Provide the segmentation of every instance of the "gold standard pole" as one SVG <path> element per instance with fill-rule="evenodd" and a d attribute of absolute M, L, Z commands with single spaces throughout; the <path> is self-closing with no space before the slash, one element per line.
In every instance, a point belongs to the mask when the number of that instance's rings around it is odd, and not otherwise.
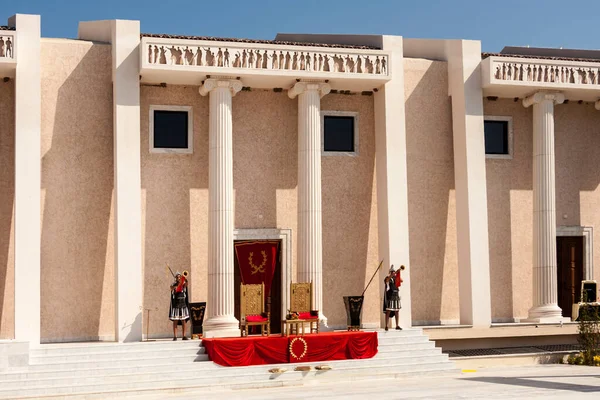
<path fill-rule="evenodd" d="M 364 292 L 360 295 L 363 296 L 364 296 L 364 294 L 370 285 L 375 276 L 381 267 L 383 263 L 384 260 L 382 259 L 378 267 L 375 272 L 371 278 L 369 282 L 363 291 Z"/>

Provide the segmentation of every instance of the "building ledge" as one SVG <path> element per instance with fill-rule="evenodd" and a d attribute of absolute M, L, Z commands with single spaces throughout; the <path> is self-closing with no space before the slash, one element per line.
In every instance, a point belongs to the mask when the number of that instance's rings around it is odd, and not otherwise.
<path fill-rule="evenodd" d="M 541 90 L 562 92 L 567 100 L 580 101 L 594 101 L 598 99 L 600 88 L 600 61 L 576 61 L 551 58 L 525 58 L 518 56 L 493 55 L 486 58 L 481 62 L 483 92 L 485 96 L 489 96 L 505 98 L 523 98 L 534 92 Z"/>
<path fill-rule="evenodd" d="M 255 42 L 222 42 L 189 38 L 155 37 L 143 36 L 140 44 L 141 76 L 141 83 L 199 85 L 209 76 L 223 76 L 241 79 L 244 86 L 263 89 L 289 88 L 299 80 L 312 80 L 327 81 L 333 90 L 363 91 L 377 89 L 391 79 L 390 55 L 385 51 L 373 49 L 338 48 Z"/>
<path fill-rule="evenodd" d="M 428 335 L 433 341 L 442 340 L 485 339 L 502 338 L 514 338 L 523 337 L 546 336 L 574 335 L 578 333 L 578 323 L 572 322 L 561 325 L 559 324 L 541 324 L 523 323 L 501 324 L 493 324 L 489 327 L 485 328 L 465 326 L 450 326 L 422 327 L 424 333 Z"/>

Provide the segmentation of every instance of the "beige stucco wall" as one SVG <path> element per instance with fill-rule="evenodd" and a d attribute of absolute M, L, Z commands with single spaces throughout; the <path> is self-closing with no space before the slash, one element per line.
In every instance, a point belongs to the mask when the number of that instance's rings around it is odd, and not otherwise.
<path fill-rule="evenodd" d="M 14 204 L 14 136 L 15 130 L 14 119 L 15 115 L 14 110 L 15 93 L 14 80 L 8 82 L 0 81 L 0 339 L 9 339 L 14 337 L 14 248 L 13 244 L 14 236 L 13 216 Z"/>
<path fill-rule="evenodd" d="M 168 312 L 169 308 L 169 289 L 172 279 L 167 269 L 167 264 L 175 271 L 189 270 L 191 276 L 189 289 L 193 301 L 206 301 L 208 198 L 208 100 L 200 96 L 196 87 L 171 86 L 167 88 L 147 86 L 141 86 L 141 152 L 143 247 L 144 273 L 144 323 L 148 321 L 148 308 L 150 312 L 150 320 L 149 331 L 150 335 L 165 334 L 169 332 Z M 193 106 L 194 154 L 149 154 L 149 104 L 158 105 L 184 105 Z"/>
<path fill-rule="evenodd" d="M 374 104 L 373 97 L 358 95 L 327 95 L 322 100 L 322 110 L 353 111 L 359 113 L 359 153 L 357 157 L 339 156 L 323 156 L 322 161 L 323 250 L 323 305 L 330 326 L 346 326 L 346 314 L 343 302 L 343 296 L 360 295 L 379 264 L 378 255 L 377 192 L 375 180 L 375 157 Z M 381 312 L 381 296 L 379 283 L 376 277 L 366 293 L 363 307 L 362 324 L 379 324 Z"/>
<path fill-rule="evenodd" d="M 144 308 L 151 310 L 150 335 L 169 335 L 171 330 L 168 316 L 170 278 L 166 268 L 166 262 L 175 270 L 189 269 L 192 277 L 190 290 L 193 301 L 206 301 L 208 213 L 208 99 L 198 94 L 198 87 L 172 86 L 167 87 L 141 86 L 142 173 L 145 271 Z M 356 157 L 324 157 L 322 162 L 324 310 L 332 325 L 345 325 L 345 313 L 342 296 L 360 294 L 366 282 L 377 265 L 377 234 L 374 174 L 374 141 L 373 98 L 369 96 L 331 94 L 322 99 L 322 109 L 360 112 L 360 155 Z M 292 278 L 296 280 L 297 177 L 297 100 L 290 100 L 285 92 L 251 90 L 238 93 L 232 103 L 235 207 L 235 227 L 241 229 L 264 228 L 286 228 L 292 230 Z M 149 154 L 148 130 L 149 105 L 193 105 L 194 125 L 194 154 Z M 364 314 L 364 321 L 376 323 L 379 317 L 379 295 L 375 284 L 367 297 Z"/>
<path fill-rule="evenodd" d="M 459 318 L 458 277 L 456 246 L 456 222 L 451 104 L 448 94 L 447 66 L 445 62 L 405 58 L 406 135 L 407 139 L 408 199 L 411 281 L 412 315 L 414 324 L 423 324 L 457 322 Z"/>
<path fill-rule="evenodd" d="M 531 289 L 532 249 L 532 165 L 531 161 L 532 147 L 532 118 L 531 109 L 525 109 L 521 103 L 503 99 L 493 102 L 484 99 L 484 113 L 488 115 L 513 117 L 514 141 L 513 160 L 499 159 L 487 159 L 486 168 L 488 200 L 491 297 L 493 319 L 525 318 L 532 303 Z"/>
<path fill-rule="evenodd" d="M 42 41 L 41 57 L 42 69 L 42 242 L 41 265 L 41 341 L 103 338 L 111 340 L 114 336 L 113 238 L 112 209 L 113 167 L 111 53 L 110 46 L 81 41 L 48 39 Z"/>
<path fill-rule="evenodd" d="M 521 101 L 502 99 L 495 101 L 484 100 L 484 110 L 486 115 L 513 117 L 513 141 L 514 151 L 512 160 L 487 159 L 488 210 L 490 237 L 490 257 L 492 301 L 492 314 L 494 318 L 525 318 L 532 303 L 532 173 L 532 108 L 523 108 Z M 597 209 L 600 202 L 600 163 L 597 156 L 597 150 L 600 146 L 600 114 L 591 103 L 579 104 L 573 102 L 555 107 L 556 198 L 557 226 L 590 226 L 596 229 L 600 224 L 600 214 Z M 600 253 L 600 243 L 596 240 L 594 244 L 594 259 L 598 260 Z M 595 268 L 595 280 L 600 278 L 599 268 Z"/>

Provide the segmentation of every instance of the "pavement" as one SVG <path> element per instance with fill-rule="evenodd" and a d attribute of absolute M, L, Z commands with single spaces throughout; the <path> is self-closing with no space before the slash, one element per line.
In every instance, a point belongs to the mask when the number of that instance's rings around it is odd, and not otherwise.
<path fill-rule="evenodd" d="M 461 372 L 415 376 L 409 376 L 393 379 L 332 383 L 318 383 L 310 381 L 301 386 L 241 390 L 215 391 L 179 394 L 161 394 L 162 399 L 175 399 L 179 398 L 192 399 L 226 400 L 241 399 L 247 400 L 280 399 L 290 400 L 299 399 L 398 399 L 519 399 L 600 399 L 600 367 L 594 367 L 563 365 L 537 365 L 535 366 L 520 366 L 487 368 L 478 370 L 465 370 Z M 156 397 L 142 397 L 146 399 L 153 399 Z"/>

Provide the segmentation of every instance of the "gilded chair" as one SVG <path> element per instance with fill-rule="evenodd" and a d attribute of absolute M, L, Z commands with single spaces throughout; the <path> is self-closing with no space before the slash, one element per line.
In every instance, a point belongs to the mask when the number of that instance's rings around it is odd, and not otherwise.
<path fill-rule="evenodd" d="M 296 314 L 298 319 L 303 320 L 310 324 L 310 333 L 319 333 L 319 318 L 318 320 L 319 311 L 313 309 L 312 296 L 313 286 L 312 282 L 308 283 L 290 283 L 290 313 Z"/>
<path fill-rule="evenodd" d="M 240 290 L 240 300 L 241 304 L 240 311 L 240 328 L 242 337 L 248 336 L 248 327 L 253 326 L 261 326 L 261 336 L 270 336 L 270 314 L 265 312 L 265 292 L 264 283 L 258 284 L 243 284 L 242 282 Z"/>

